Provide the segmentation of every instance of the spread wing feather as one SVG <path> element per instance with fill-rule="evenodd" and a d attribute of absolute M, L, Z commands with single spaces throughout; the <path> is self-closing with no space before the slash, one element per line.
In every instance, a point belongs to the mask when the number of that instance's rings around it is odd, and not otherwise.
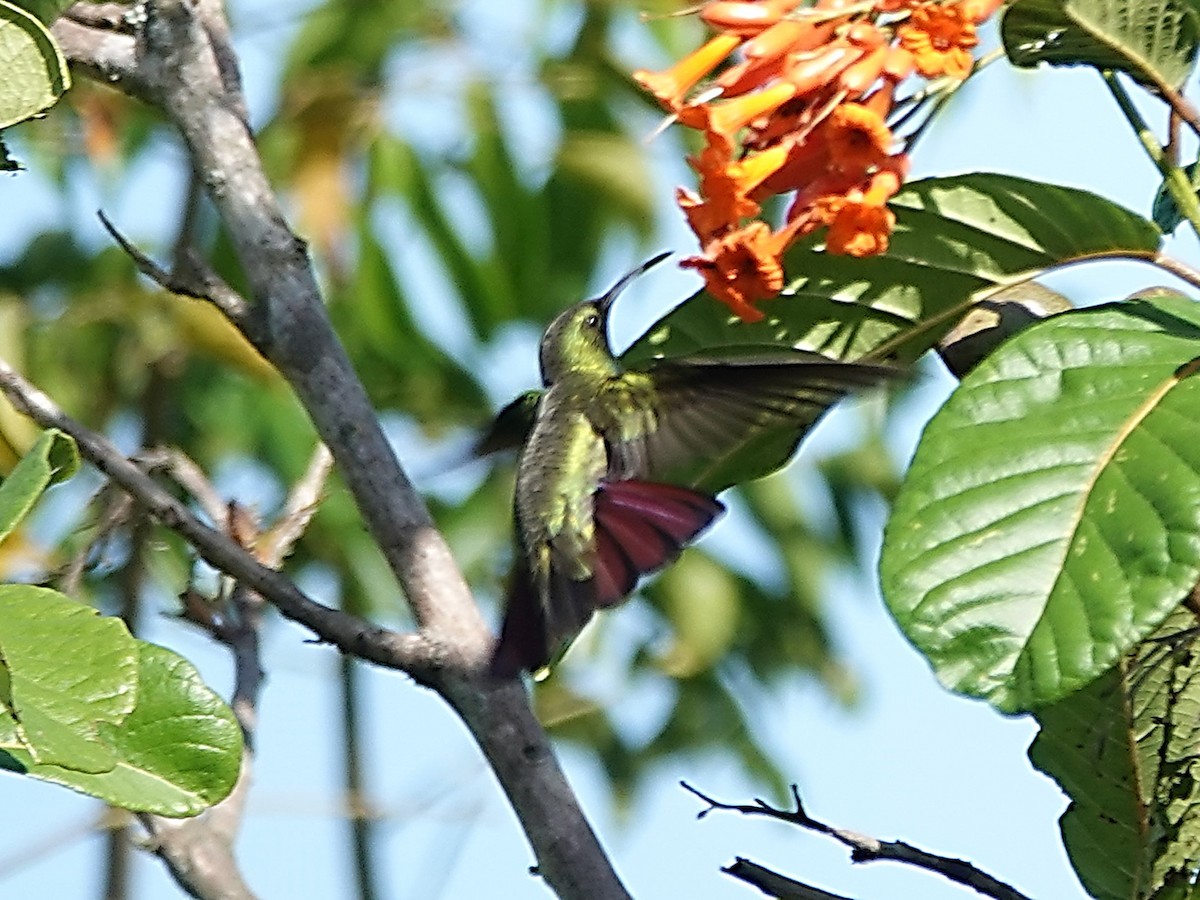
<path fill-rule="evenodd" d="M 795 432 L 797 438 L 840 398 L 854 390 L 879 384 L 899 374 L 895 367 L 873 364 L 839 362 L 796 352 L 785 357 L 753 357 L 717 360 L 695 358 L 657 362 L 646 369 L 654 384 L 654 421 L 640 434 L 624 440 L 610 440 L 610 477 L 665 481 L 687 480 L 685 473 L 701 464 L 723 459 L 765 432 Z"/>

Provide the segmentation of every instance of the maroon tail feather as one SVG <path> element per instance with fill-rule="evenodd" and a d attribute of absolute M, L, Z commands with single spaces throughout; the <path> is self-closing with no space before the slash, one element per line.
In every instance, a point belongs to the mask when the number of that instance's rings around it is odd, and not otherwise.
<path fill-rule="evenodd" d="M 495 679 L 515 678 L 520 672 L 540 670 L 584 626 L 595 608 L 611 607 L 633 591 L 640 577 L 673 561 L 685 546 L 707 527 L 725 508 L 714 497 L 685 488 L 657 483 L 632 480 L 603 483 L 594 496 L 594 512 L 596 551 L 594 574 L 589 581 L 572 581 L 559 570 L 550 572 L 550 622 L 525 560 L 516 560 L 509 587 L 505 617 L 488 672 Z"/>
<path fill-rule="evenodd" d="M 515 678 L 523 671 L 532 671 L 544 664 L 550 654 L 543 610 L 531 577 L 527 561 L 519 557 L 514 563 L 510 578 L 506 609 L 499 640 L 495 646 L 488 673 L 493 679 L 504 680 Z"/>
<path fill-rule="evenodd" d="M 597 606 L 602 607 L 612 606 L 633 591 L 640 576 L 659 569 L 676 558 L 684 546 L 711 524 L 725 507 L 711 496 L 678 486 L 635 480 L 605 482 L 595 494 L 594 516 L 596 527 L 597 564 L 595 577 Z"/>

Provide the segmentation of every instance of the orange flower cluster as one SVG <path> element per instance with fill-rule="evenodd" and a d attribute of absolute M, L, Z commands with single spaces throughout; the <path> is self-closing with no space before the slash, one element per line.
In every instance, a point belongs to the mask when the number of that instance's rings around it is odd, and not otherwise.
<path fill-rule="evenodd" d="M 700 48 L 664 72 L 634 72 L 634 79 L 655 96 L 682 125 L 702 132 L 705 146 L 689 160 L 699 179 L 698 192 L 679 187 L 676 198 L 704 251 L 682 263 L 701 272 L 710 292 L 746 322 L 764 318 L 754 302 L 776 296 L 783 286 L 782 254 L 795 239 L 825 227 L 827 251 L 861 257 L 886 251 L 895 219 L 886 202 L 898 191 L 910 164 L 888 126 L 898 84 L 910 76 L 965 78 L 973 66 L 971 50 L 978 42 L 974 28 L 999 8 L 1001 0 L 818 0 L 802 7 L 801 0 L 710 0 L 698 9 L 702 19 L 717 33 Z M 763 199 L 792 192 L 785 223 L 776 231 L 758 219 Z"/>

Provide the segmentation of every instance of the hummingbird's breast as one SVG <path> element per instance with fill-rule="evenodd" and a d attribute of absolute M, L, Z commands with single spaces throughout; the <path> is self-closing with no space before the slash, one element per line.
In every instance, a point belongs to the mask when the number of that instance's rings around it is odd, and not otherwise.
<path fill-rule="evenodd" d="M 549 544 L 558 560 L 570 560 L 576 577 L 585 578 L 590 574 L 587 567 L 594 535 L 593 496 L 607 470 L 607 455 L 603 438 L 596 430 L 575 394 L 566 389 L 570 386 L 557 384 L 550 387 L 543 399 L 541 411 L 521 455 L 518 466 L 514 504 L 518 530 L 526 551 L 536 557 Z"/>

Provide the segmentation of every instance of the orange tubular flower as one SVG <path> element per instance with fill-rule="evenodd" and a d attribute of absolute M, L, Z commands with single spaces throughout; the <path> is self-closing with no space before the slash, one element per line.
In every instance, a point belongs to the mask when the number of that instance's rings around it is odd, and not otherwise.
<path fill-rule="evenodd" d="M 915 70 L 915 61 L 912 53 L 903 47 L 893 46 L 888 48 L 888 55 L 883 66 L 882 75 L 893 83 L 898 83 L 909 77 Z"/>
<path fill-rule="evenodd" d="M 684 214 L 691 229 L 703 245 L 720 234 L 730 229 L 730 210 L 720 208 L 714 203 L 708 201 L 694 192 L 682 187 L 676 187 L 676 203 Z"/>
<path fill-rule="evenodd" d="M 790 19 L 785 19 L 772 26 L 753 39 L 748 41 L 743 48 L 743 54 L 748 61 L 758 63 L 782 57 L 789 53 L 813 50 L 826 44 L 835 31 L 834 25 L 828 22 L 819 24 Z"/>
<path fill-rule="evenodd" d="M 756 118 L 770 114 L 797 94 L 797 88 L 789 83 L 777 83 L 761 91 L 720 103 L 696 108 L 705 112 L 705 130 L 716 135 L 719 139 L 732 141 L 738 132 Z M 681 114 L 680 121 L 690 125 L 690 117 Z"/>
<path fill-rule="evenodd" d="M 731 162 L 728 153 L 722 153 L 719 147 L 709 145 L 703 152 L 689 161 L 700 177 L 700 195 L 681 189 L 676 192 L 677 200 L 693 230 L 702 243 L 737 227 L 743 219 L 758 215 L 761 210 L 759 204 L 749 197 L 750 192 L 782 164 L 787 154 L 787 148 L 782 145 L 759 153 L 750 155 L 737 162 Z"/>
<path fill-rule="evenodd" d="M 711 39 L 703 46 L 668 69 L 660 72 L 636 71 L 632 76 L 635 81 L 655 97 L 667 108 L 673 111 L 678 109 L 688 91 L 725 59 L 743 41 L 740 37 L 730 34 L 719 34 Z"/>
<path fill-rule="evenodd" d="M 704 255 L 685 259 L 680 266 L 697 269 L 704 278 L 709 292 L 730 308 L 733 313 L 746 322 L 760 321 L 765 315 L 753 305 L 754 301 L 776 296 L 783 287 L 783 272 L 780 256 L 787 240 L 773 234 L 765 223 L 753 222 L 744 228 L 711 242 Z"/>
<path fill-rule="evenodd" d="M 962 6 L 965 17 L 976 24 L 980 24 L 993 15 L 999 8 L 1005 0 L 963 0 Z"/>
<path fill-rule="evenodd" d="M 950 77 L 964 80 L 970 72 L 973 62 L 970 50 L 978 44 L 974 23 L 968 19 L 960 5 L 940 5 L 929 3 L 914 8 L 908 21 L 901 25 L 897 31 L 901 46 L 913 54 L 918 72 L 929 79 L 944 74 Z"/>
<path fill-rule="evenodd" d="M 839 202 L 830 206 L 826 214 L 830 220 L 826 241 L 826 251 L 835 254 L 861 257 L 881 253 L 887 250 L 891 231 L 895 223 L 895 215 L 883 204 L 868 203 L 865 199 L 838 198 Z"/>
<path fill-rule="evenodd" d="M 823 50 L 810 54 L 802 54 L 791 57 L 791 63 L 784 74 L 788 82 L 795 86 L 797 95 L 803 96 L 811 93 L 833 81 L 843 70 L 857 62 L 863 54 L 862 49 L 845 44 L 835 43 Z"/>
<path fill-rule="evenodd" d="M 791 12 L 802 0 L 714 0 L 704 5 L 700 12 L 700 18 L 715 31 L 733 33 L 745 37 L 753 37 L 781 20 L 783 16 Z"/>
<path fill-rule="evenodd" d="M 698 176 L 696 189 L 677 188 L 676 199 L 703 250 L 681 264 L 701 273 L 711 294 L 747 323 L 765 318 L 756 304 L 779 293 L 783 285 L 782 253 L 797 237 L 824 231 L 825 252 L 860 257 L 886 252 L 896 220 L 888 205 L 908 174 L 908 155 L 893 152 L 898 142 L 888 126 L 899 85 L 911 76 L 966 78 L 972 70 L 977 25 L 992 15 L 1004 0 L 700 0 L 699 17 L 717 36 L 665 72 L 636 72 L 634 78 L 673 113 L 674 122 L 703 134 L 703 149 L 687 160 Z M 775 231 L 763 219 L 762 205 L 777 194 L 791 197 L 782 225 Z"/>
<path fill-rule="evenodd" d="M 888 57 L 889 47 L 881 46 L 870 52 L 861 60 L 843 71 L 839 78 L 839 85 L 846 93 L 848 97 L 855 98 L 863 96 L 875 83 L 880 77 Z"/>
<path fill-rule="evenodd" d="M 751 195 L 755 200 L 762 200 L 770 196 L 786 193 L 807 185 L 820 176 L 827 170 L 829 163 L 829 150 L 827 142 L 817 139 L 819 135 L 813 135 L 812 139 L 791 142 L 786 158 L 779 168 L 764 179 Z"/>
<path fill-rule="evenodd" d="M 824 127 L 832 167 L 842 172 L 860 176 L 882 165 L 888 157 L 892 142 L 892 135 L 879 114 L 864 105 L 848 102 L 839 105 L 828 118 Z"/>
<path fill-rule="evenodd" d="M 907 156 L 894 158 L 889 168 L 876 173 L 866 191 L 853 191 L 843 197 L 830 197 L 819 201 L 813 213 L 813 222 L 830 226 L 826 238 L 826 249 L 830 253 L 860 257 L 883 253 L 888 249 L 890 236 L 895 224 L 895 216 L 886 205 L 888 199 L 896 193 L 908 164 Z"/>

